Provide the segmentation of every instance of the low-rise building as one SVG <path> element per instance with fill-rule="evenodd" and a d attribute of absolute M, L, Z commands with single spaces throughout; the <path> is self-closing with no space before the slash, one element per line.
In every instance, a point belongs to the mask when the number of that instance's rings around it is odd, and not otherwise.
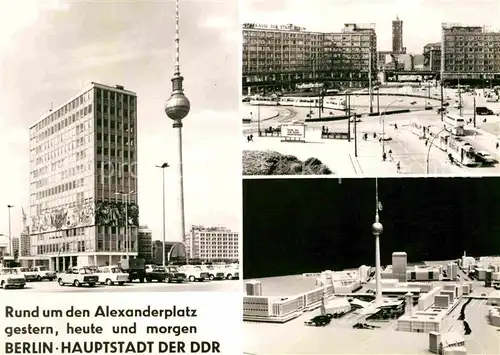
<path fill-rule="evenodd" d="M 492 325 L 498 327 L 500 327 L 500 307 L 491 307 L 489 310 L 489 316 L 491 324 Z"/>
<path fill-rule="evenodd" d="M 149 261 L 150 260 L 152 259 L 152 231 L 147 227 L 149 226 L 140 226 L 138 230 L 138 257 L 143 258 Z"/>
<path fill-rule="evenodd" d="M 407 281 L 439 281 L 441 272 L 439 267 L 419 267 L 415 266 L 414 268 L 407 270 Z"/>
<path fill-rule="evenodd" d="M 431 308 L 425 311 L 421 311 L 419 310 L 415 311 L 413 315 L 404 315 L 398 319 L 397 324 L 397 331 L 417 332 L 424 333 L 435 332 L 439 332 L 445 329 L 446 324 L 445 320 L 447 309 Z"/>

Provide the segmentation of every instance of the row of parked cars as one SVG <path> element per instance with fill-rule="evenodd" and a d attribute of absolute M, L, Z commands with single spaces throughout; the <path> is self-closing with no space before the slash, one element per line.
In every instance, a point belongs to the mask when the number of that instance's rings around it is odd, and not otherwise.
<path fill-rule="evenodd" d="M 50 271 L 47 267 L 41 266 L 37 266 L 32 268 L 18 267 L 10 268 L 4 267 L 0 268 L 0 288 L 6 289 L 9 288 L 24 288 L 26 282 L 33 282 L 47 280 L 51 281 L 56 280 L 57 276 L 55 271 Z"/>
<path fill-rule="evenodd" d="M 192 282 L 210 280 L 228 280 L 239 279 L 239 270 L 233 266 L 227 266 L 219 267 L 191 265 L 179 266 L 167 266 L 145 265 L 145 277 L 144 281 L 151 282 L 181 283 L 187 281 Z M 98 284 L 105 284 L 109 286 L 116 285 L 123 285 L 127 282 L 133 281 L 131 275 L 117 266 L 87 267 L 74 267 L 70 268 L 64 273 L 58 274 L 57 279 L 60 286 L 71 285 L 76 286 L 87 285 L 92 287 Z"/>
<path fill-rule="evenodd" d="M 40 266 L 29 268 L 18 267 L 14 268 L 0 268 L 0 288 L 24 288 L 27 282 L 33 282 L 46 280 L 53 281 L 57 281 L 60 286 L 71 285 L 76 286 L 87 285 L 92 287 L 98 284 L 104 284 L 109 286 L 116 285 L 123 285 L 128 282 L 132 282 L 134 277 L 116 264 L 115 266 L 105 266 L 97 267 L 93 266 L 79 267 L 70 267 L 64 272 L 58 273 L 51 271 L 46 267 Z M 181 283 L 186 281 L 195 282 L 199 282 L 209 280 L 228 280 L 239 279 L 239 269 L 237 265 L 217 265 L 219 266 L 205 265 L 165 266 L 149 265 L 145 265 L 145 278 L 141 281 L 152 282 Z"/>

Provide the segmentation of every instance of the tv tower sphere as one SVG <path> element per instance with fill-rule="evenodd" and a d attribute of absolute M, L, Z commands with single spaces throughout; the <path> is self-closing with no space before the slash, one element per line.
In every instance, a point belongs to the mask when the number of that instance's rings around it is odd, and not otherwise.
<path fill-rule="evenodd" d="M 375 236 L 379 236 L 383 231 L 383 225 L 379 222 L 374 222 L 372 226 L 372 232 Z"/>
<path fill-rule="evenodd" d="M 181 120 L 187 116 L 190 110 L 190 102 L 186 96 L 181 92 L 174 92 L 167 101 L 165 105 L 165 112 L 170 119 L 175 120 Z"/>

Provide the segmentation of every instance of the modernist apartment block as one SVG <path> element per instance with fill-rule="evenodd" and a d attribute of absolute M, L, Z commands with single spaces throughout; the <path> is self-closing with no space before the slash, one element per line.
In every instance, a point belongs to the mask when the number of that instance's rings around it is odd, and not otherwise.
<path fill-rule="evenodd" d="M 192 226 L 190 233 L 185 236 L 184 243 L 186 250 L 189 259 L 198 259 L 206 261 L 218 261 L 223 260 L 235 262 L 239 260 L 239 234 L 223 227 L 214 227 Z"/>
<path fill-rule="evenodd" d="M 435 43 L 429 43 L 425 45 L 423 49 L 424 61 L 424 69 L 439 73 L 441 69 L 441 42 Z"/>
<path fill-rule="evenodd" d="M 453 24 L 442 24 L 441 52 L 441 69 L 443 73 L 443 79 L 450 81 L 485 81 L 500 82 L 500 32 L 494 32 L 479 26 L 468 26 Z"/>
<path fill-rule="evenodd" d="M 275 25 L 263 25 L 247 23 L 243 25 L 243 55 L 242 59 L 243 89 L 245 94 L 282 91 L 316 87 L 368 87 L 368 77 L 371 72 L 372 79 L 376 79 L 377 57 L 377 40 L 374 24 L 345 24 L 344 28 L 340 31 L 328 33 L 306 31 L 305 28 L 292 25 L 279 26 Z"/>
<path fill-rule="evenodd" d="M 30 221 L 28 229 L 30 253 L 22 258 L 28 264 L 48 265 L 51 269 L 63 270 L 70 266 L 114 264 L 126 256 L 136 256 L 138 247 L 137 238 L 138 223 L 136 154 L 137 140 L 137 95 L 118 85 L 114 87 L 92 83 L 87 89 L 44 115 L 30 127 Z"/>

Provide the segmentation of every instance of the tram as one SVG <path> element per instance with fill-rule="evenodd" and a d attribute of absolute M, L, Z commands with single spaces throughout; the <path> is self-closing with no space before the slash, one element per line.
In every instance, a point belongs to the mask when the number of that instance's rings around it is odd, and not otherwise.
<path fill-rule="evenodd" d="M 454 135 L 450 131 L 441 129 L 441 128 L 434 126 L 427 126 L 418 121 L 414 121 L 410 126 L 411 132 L 420 138 L 425 139 L 434 146 L 450 155 L 453 159 L 456 162 L 463 166 L 472 167 L 478 166 L 476 151 L 472 145 L 464 140 L 460 136 Z"/>

